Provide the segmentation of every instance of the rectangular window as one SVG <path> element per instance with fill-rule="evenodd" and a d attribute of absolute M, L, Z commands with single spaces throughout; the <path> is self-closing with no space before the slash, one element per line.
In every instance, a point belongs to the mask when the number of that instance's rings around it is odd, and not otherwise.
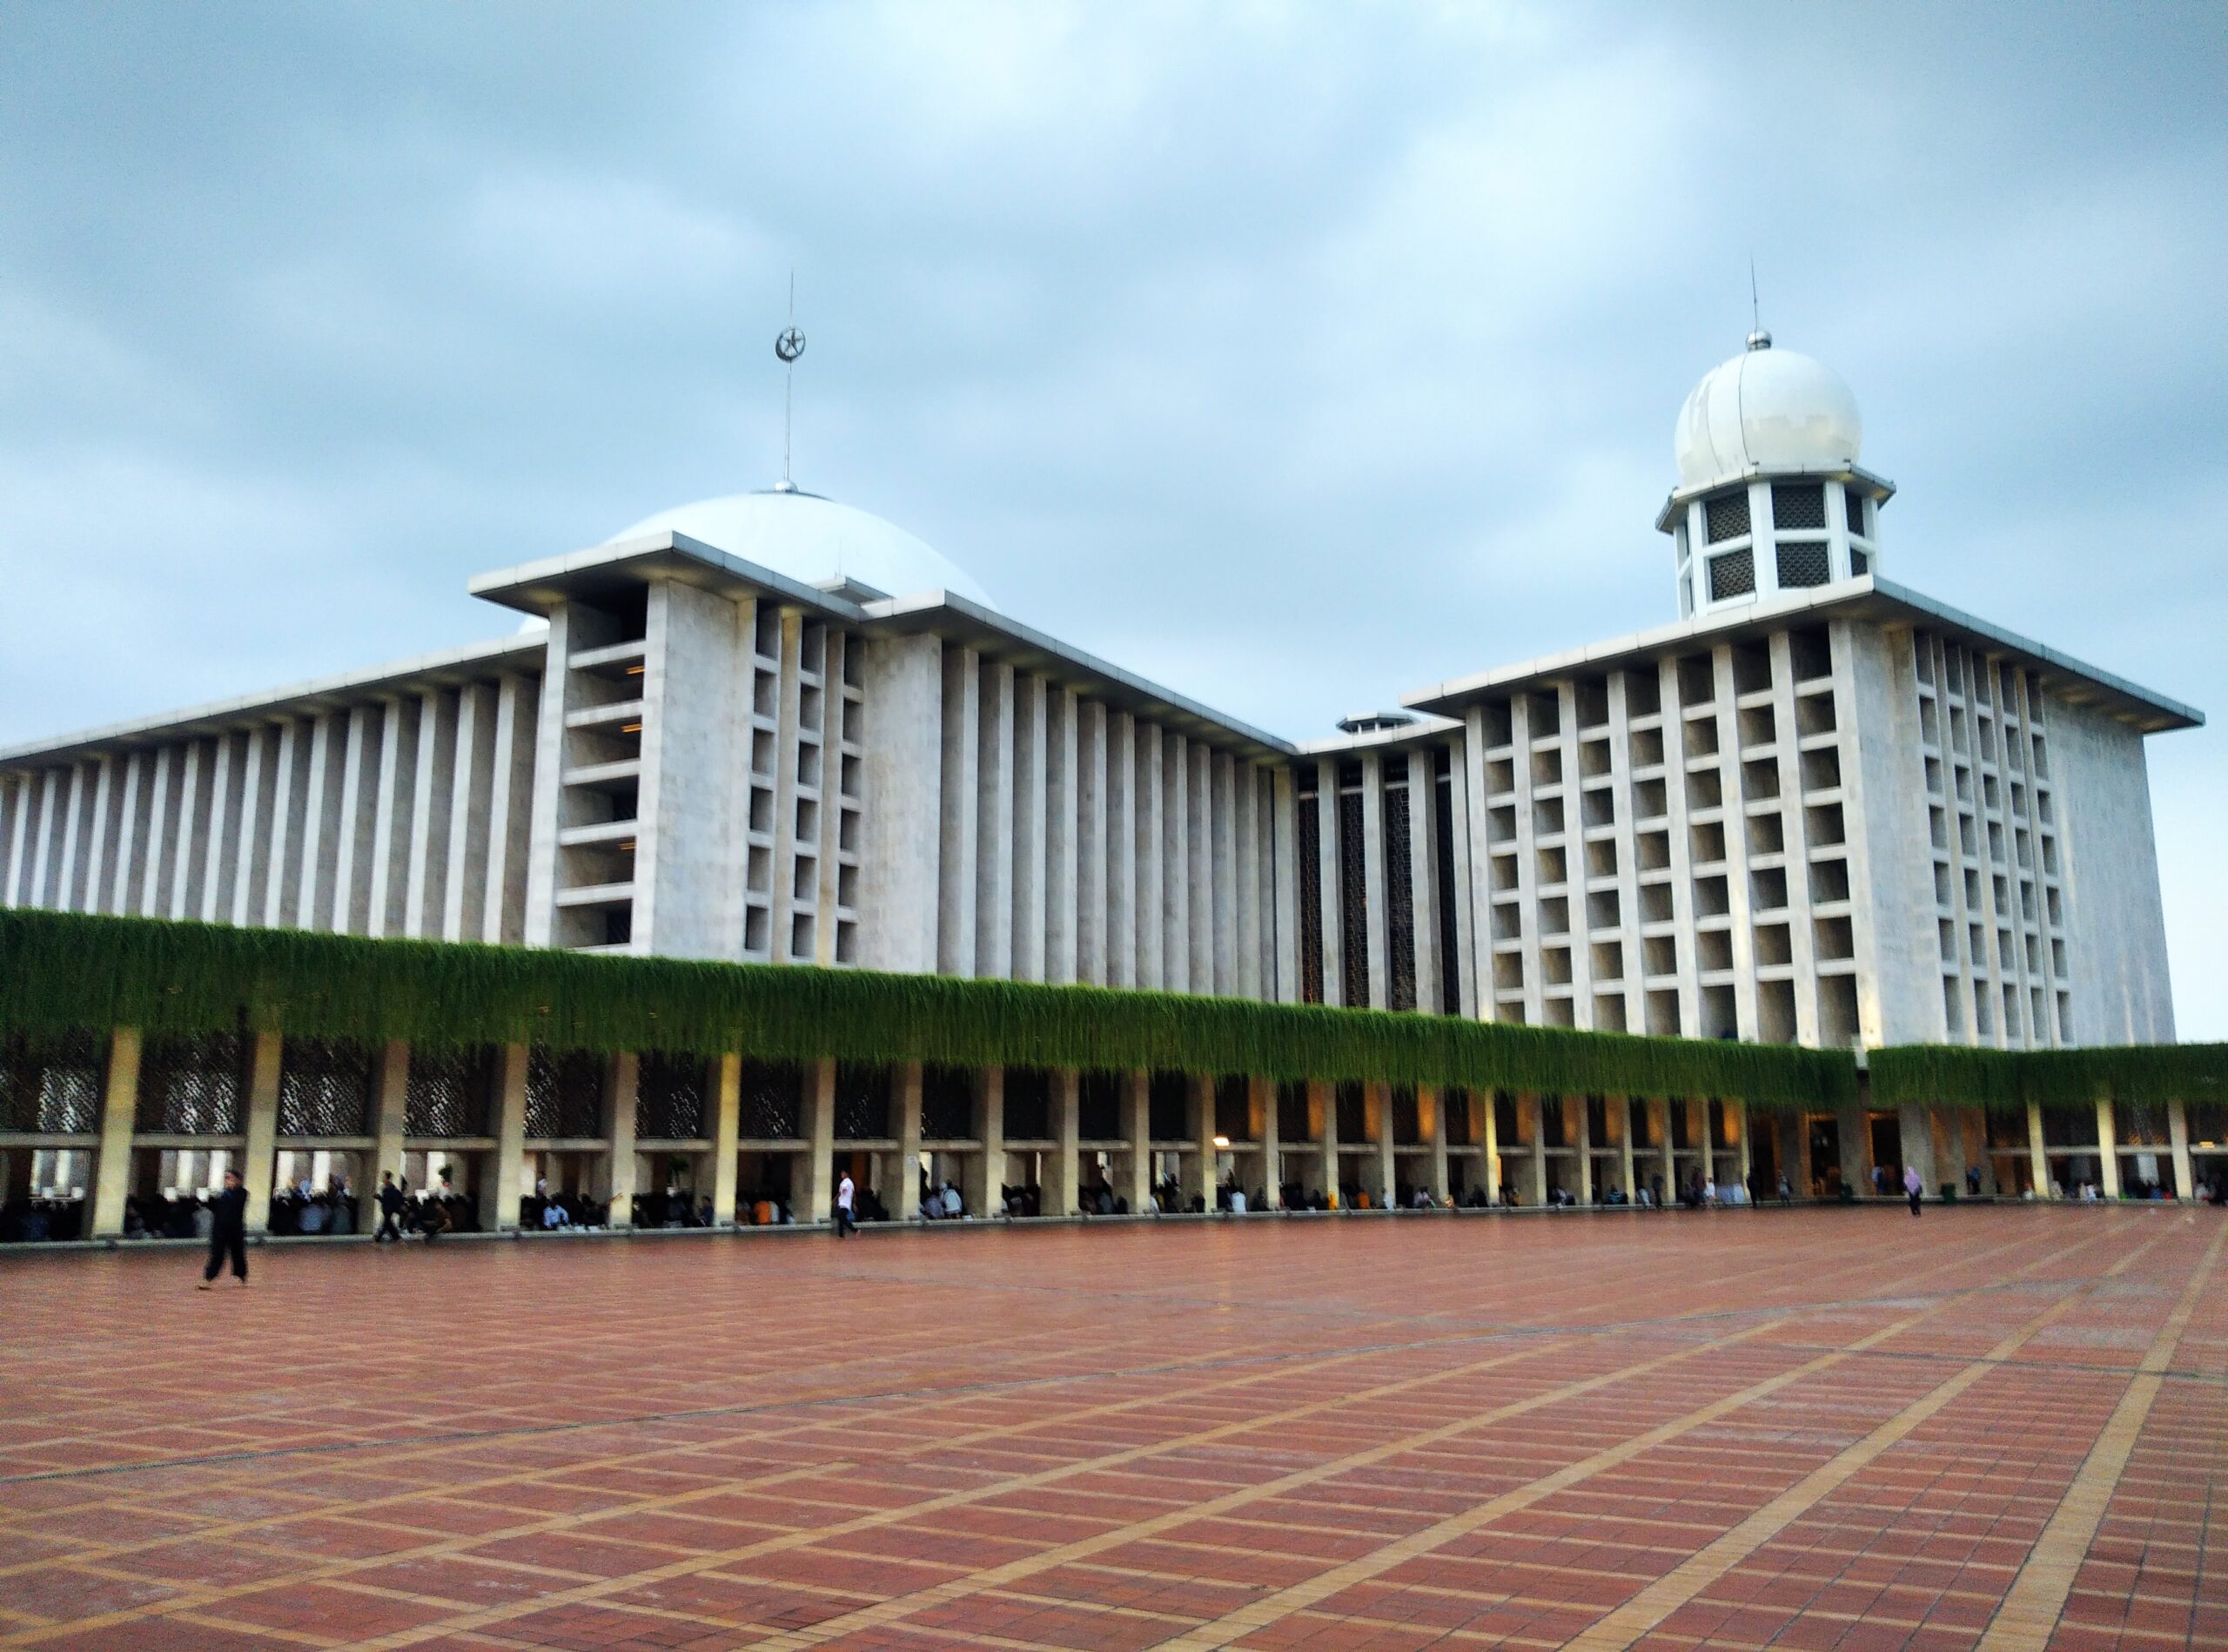
<path fill-rule="evenodd" d="M 1707 500 L 1705 506 L 1708 542 L 1714 544 L 1748 534 L 1751 527 L 1748 496 L 1745 487 L 1715 496 Z"/>
<path fill-rule="evenodd" d="M 1826 523 L 1823 486 L 1820 484 L 1784 483 L 1773 486 L 1774 525 L 1777 530 L 1826 529 Z"/>
<path fill-rule="evenodd" d="M 1827 543 L 1822 541 L 1781 541 L 1775 543 L 1778 580 L 1781 588 L 1798 588 L 1822 586 L 1829 582 L 1830 575 Z"/>

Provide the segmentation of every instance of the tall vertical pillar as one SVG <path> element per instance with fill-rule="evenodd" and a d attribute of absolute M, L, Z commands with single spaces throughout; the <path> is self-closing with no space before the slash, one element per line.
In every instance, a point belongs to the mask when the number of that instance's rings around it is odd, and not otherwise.
<path fill-rule="evenodd" d="M 607 1225 L 614 1229 L 630 1227 L 638 1175 L 635 1129 L 639 1074 L 639 1054 L 628 1050 L 610 1058 L 606 1065 L 602 1132 L 607 1143 L 603 1190 L 609 1201 Z"/>
<path fill-rule="evenodd" d="M 1217 1145 L 1217 1087 L 1214 1075 L 1192 1073 L 1188 1079 L 1191 1093 L 1191 1111 L 1196 1165 L 1195 1186 L 1191 1190 L 1203 1199 L 1203 1209 L 1211 1214 L 1216 1209 L 1219 1151 Z"/>
<path fill-rule="evenodd" d="M 1648 1100 L 1649 1110 L 1654 1119 L 1657 1135 L 1663 1201 L 1667 1205 L 1675 1202 L 1680 1193 L 1670 1113 L 1671 1106 L 1677 1104 L 1668 1098 L 1653 1098 Z"/>
<path fill-rule="evenodd" d="M 2184 1100 L 2178 1098 L 2168 1101 L 2167 1106 L 2175 1198 L 2186 1201 L 2195 1198 L 2195 1181 L 2189 1143 L 2186 1108 Z"/>
<path fill-rule="evenodd" d="M 1472 1105 L 1480 1117 L 1481 1128 L 1473 1131 L 1473 1138 L 1482 1142 L 1483 1175 L 1488 1203 L 1499 1205 L 1502 1194 L 1502 1163 L 1498 1132 L 1498 1111 L 1493 1092 L 1473 1091 Z"/>
<path fill-rule="evenodd" d="M 1260 1145 L 1262 1209 L 1274 1210 L 1281 1207 L 1281 1126 L 1278 1081 L 1261 1075 L 1248 1077 L 1249 1111 L 1255 1141 Z"/>
<path fill-rule="evenodd" d="M 1870 1122 L 1867 1110 L 1860 1102 L 1845 1103 L 1839 1110 L 1838 1133 L 1842 1185 L 1861 1195 L 1871 1192 L 1870 1172 L 1873 1165 L 1870 1138 Z"/>
<path fill-rule="evenodd" d="M 1340 1186 L 1337 1110 L 1332 1085 L 1324 1079 L 1307 1079 L 1308 1109 L 1311 1130 L 1319 1145 L 1321 1174 L 1326 1208 L 1338 1209 Z"/>
<path fill-rule="evenodd" d="M 1627 1204 L 1635 1201 L 1637 1197 L 1636 1173 L 1630 1098 L 1621 1094 L 1605 1098 L 1605 1116 L 1615 1118 L 1619 1153 L 1619 1165 L 1621 1190 Z"/>
<path fill-rule="evenodd" d="M 1122 1078 L 1124 1136 L 1129 1145 L 1128 1165 L 1124 1191 L 1131 1213 L 1143 1213 L 1147 1210 L 1151 1179 L 1149 1090 L 1150 1074 L 1143 1070 L 1124 1071 Z"/>
<path fill-rule="evenodd" d="M 1452 1199 L 1445 1111 L 1444 1091 L 1427 1086 L 1419 1086 L 1416 1091 L 1419 1122 L 1426 1127 L 1431 1152 L 1429 1165 L 1429 1192 L 1435 1203 L 1444 1205 Z"/>
<path fill-rule="evenodd" d="M 1374 1079 L 1365 1085 L 1365 1114 L 1371 1133 L 1376 1186 L 1373 1192 L 1374 1203 L 1381 1209 L 1396 1206 L 1397 1162 L 1394 1125 L 1389 1085 Z"/>
<path fill-rule="evenodd" d="M 736 1216 L 742 1058 L 740 1052 L 723 1052 L 717 1060 L 715 1098 L 713 1185 L 714 1221 L 721 1227 L 733 1226 Z"/>
<path fill-rule="evenodd" d="M 897 1220 L 909 1223 L 919 1218 L 923 1087 L 923 1065 L 918 1061 L 898 1063 L 894 1071 L 894 1098 L 897 1112 L 898 1163 L 894 1196 L 885 1200 Z M 970 1175 L 963 1192 L 970 1212 L 980 1212 L 978 1179 Z"/>
<path fill-rule="evenodd" d="M 407 1099 L 412 1047 L 405 1041 L 390 1039 L 381 1050 L 375 1081 L 373 1128 L 374 1147 L 365 1186 L 359 1191 L 366 1202 L 365 1208 L 366 1217 L 375 1209 L 383 1172 L 401 1178 L 407 1125 Z"/>
<path fill-rule="evenodd" d="M 2042 1112 L 2038 1103 L 2030 1101 L 2026 1106 L 2030 1172 L 2035 1197 L 2040 1200 L 2052 1197 L 2052 1179 L 2050 1170 Z"/>
<path fill-rule="evenodd" d="M 1006 1166 L 1003 1067 L 988 1067 L 978 1070 L 976 1079 L 976 1130 L 980 1146 L 976 1160 L 976 1187 L 966 1191 L 967 1209 L 978 1216 L 1003 1213 L 1001 1192 Z"/>
<path fill-rule="evenodd" d="M 525 1044 L 502 1045 L 495 1102 L 494 1135 L 497 1142 L 493 1175 L 482 1179 L 479 1194 L 479 1220 L 482 1232 L 516 1232 L 518 1226 L 525 1162 L 524 1148 L 530 1051 Z"/>
<path fill-rule="evenodd" d="M 125 1207 L 131 1187 L 131 1149 L 136 1120 L 143 1036 L 138 1030 L 126 1028 L 113 1031 L 103 1099 L 94 1174 L 91 1236 L 99 1238 L 120 1236 L 124 1231 Z"/>
<path fill-rule="evenodd" d="M 240 1172 L 246 1194 L 245 1225 L 249 1232 L 267 1232 L 272 1180 L 275 1171 L 275 1145 L 282 1051 L 281 1035 L 258 1032 L 254 1038 Z"/>
<path fill-rule="evenodd" d="M 1538 1206 L 1547 1203 L 1547 1185 L 1544 1117 L 1545 1106 L 1554 1098 L 1528 1092 L 1519 1095 L 1518 1101 L 1520 1111 L 1529 1110 L 1529 1186 L 1526 1191 L 1528 1202 Z"/>
<path fill-rule="evenodd" d="M 1749 1187 L 1753 1168 L 1753 1150 L 1750 1137 L 1750 1114 L 1746 1101 L 1733 1101 L 1727 1104 L 1738 1138 L 1738 1156 L 1737 1174 L 1740 1184 L 1745 1192 Z"/>
<path fill-rule="evenodd" d="M 835 1181 L 834 1161 L 835 1090 L 837 1064 L 830 1058 L 811 1063 L 808 1072 L 803 1134 L 806 1145 L 802 1185 L 792 1187 L 796 1199 L 797 1219 L 807 1222 L 831 1222 Z"/>
<path fill-rule="evenodd" d="M 1055 1069 L 1050 1084 L 1053 1132 L 1057 1143 L 1049 1179 L 1042 1189 L 1041 1212 L 1047 1216 L 1070 1217 L 1077 1212 L 1080 1202 L 1079 1173 L 1079 1105 L 1080 1075 L 1076 1069 Z"/>
<path fill-rule="evenodd" d="M 2101 1098 L 2095 1103 L 2100 1170 L 2100 1191 L 2104 1198 L 2115 1200 L 2121 1197 L 2122 1188 L 2112 1102 Z"/>
<path fill-rule="evenodd" d="M 1564 1098 L 1567 1118 L 1574 1118 L 1574 1127 L 1567 1129 L 1567 1137 L 1574 1145 L 1578 1169 L 1575 1196 L 1580 1205 L 1590 1205 L 1594 1201 L 1590 1108 L 1586 1096 Z"/>

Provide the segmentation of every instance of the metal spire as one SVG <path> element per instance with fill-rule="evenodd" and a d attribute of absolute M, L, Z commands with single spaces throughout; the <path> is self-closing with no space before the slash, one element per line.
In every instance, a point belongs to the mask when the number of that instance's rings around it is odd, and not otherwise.
<path fill-rule="evenodd" d="M 785 367 L 783 467 L 781 480 L 776 486 L 776 492 L 796 492 L 791 476 L 791 440 L 792 437 L 794 363 L 803 353 L 806 344 L 805 335 L 795 326 L 795 271 L 790 272 L 789 324 L 775 339 L 775 353 Z"/>
<path fill-rule="evenodd" d="M 1761 324 L 1755 263 L 1752 254 L 1749 259 L 1751 282 L 1752 331 L 1746 342 L 1749 351 L 1771 348 L 1772 336 L 1762 327 Z"/>

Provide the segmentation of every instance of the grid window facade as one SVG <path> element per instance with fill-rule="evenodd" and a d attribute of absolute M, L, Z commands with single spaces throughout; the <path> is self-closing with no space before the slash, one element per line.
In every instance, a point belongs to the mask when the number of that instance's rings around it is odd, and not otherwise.
<path fill-rule="evenodd" d="M 1415 959 L 1415 914 L 1412 860 L 1410 804 L 1406 786 L 1388 786 L 1384 792 L 1383 843 L 1385 846 L 1386 919 L 1388 944 L 1388 1007 L 1394 1011 L 1409 1011 L 1417 1008 Z"/>
<path fill-rule="evenodd" d="M 1323 908 L 1320 869 L 1319 796 L 1314 785 L 1307 783 L 1297 791 L 1298 919 L 1301 1002 L 1312 1004 L 1324 1003 Z"/>
<path fill-rule="evenodd" d="M 1346 1007 L 1366 1007 L 1371 1004 L 1367 938 L 1368 912 L 1364 844 L 1364 800 L 1357 771 L 1351 784 L 1346 781 L 1343 764 L 1338 801 L 1338 862 L 1339 878 L 1342 1001 Z"/>

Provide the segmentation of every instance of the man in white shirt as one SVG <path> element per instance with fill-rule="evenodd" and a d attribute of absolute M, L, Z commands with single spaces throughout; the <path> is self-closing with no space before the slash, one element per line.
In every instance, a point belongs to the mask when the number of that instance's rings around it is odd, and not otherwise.
<path fill-rule="evenodd" d="M 838 1238 L 845 1237 L 856 1231 L 853 1210 L 855 1191 L 853 1181 L 847 1172 L 840 1177 L 836 1190 L 835 1204 L 835 1221 Z"/>

